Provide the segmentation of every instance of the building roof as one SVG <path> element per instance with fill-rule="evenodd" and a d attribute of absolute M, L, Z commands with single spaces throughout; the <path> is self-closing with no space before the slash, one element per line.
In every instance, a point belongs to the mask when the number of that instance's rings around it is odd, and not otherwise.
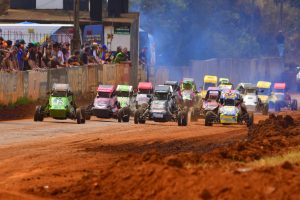
<path fill-rule="evenodd" d="M 41 23 L 69 23 L 67 24 L 73 23 L 73 11 L 59 10 L 35 10 L 15 9 L 8 9 L 6 14 L 0 16 L 0 22 L 11 23 L 21 22 L 26 21 Z M 94 21 L 91 21 L 89 16 L 89 12 L 85 11 L 81 11 L 80 14 L 80 23 L 83 24 L 90 23 Z"/>

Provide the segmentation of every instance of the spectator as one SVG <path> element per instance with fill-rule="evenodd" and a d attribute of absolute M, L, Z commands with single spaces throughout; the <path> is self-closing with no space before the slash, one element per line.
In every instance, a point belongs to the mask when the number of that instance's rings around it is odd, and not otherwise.
<path fill-rule="evenodd" d="M 86 65 L 90 63 L 99 64 L 108 64 L 114 62 L 118 63 L 130 60 L 129 55 L 127 48 L 121 49 L 121 47 L 117 47 L 117 52 L 113 53 L 114 52 L 108 51 L 107 45 L 100 45 L 94 42 L 91 44 L 86 44 L 81 47 L 82 50 L 80 52 L 76 51 L 74 55 L 71 55 L 69 43 L 53 43 L 49 37 L 41 44 L 37 42 L 31 42 L 27 44 L 23 39 L 17 40 L 13 43 L 13 42 L 9 40 L 5 40 L 0 36 L 0 70 L 18 70 L 22 71 L 29 70 L 33 70 L 62 67 L 68 66 L 72 67 L 73 66 Z"/>
<path fill-rule="evenodd" d="M 76 51 L 75 54 L 76 55 L 71 56 L 68 61 L 68 65 L 71 66 L 79 66 L 83 63 L 80 61 L 80 51 Z"/>
<path fill-rule="evenodd" d="M 129 56 L 128 53 L 127 48 L 123 48 L 123 50 L 117 54 L 115 58 L 114 59 L 114 63 L 119 63 L 124 62 L 129 60 Z"/>
<path fill-rule="evenodd" d="M 82 52 L 81 57 L 80 59 L 82 63 L 86 65 L 89 64 L 89 56 L 90 48 L 89 47 L 85 47 L 84 51 Z"/>
<path fill-rule="evenodd" d="M 147 64 L 147 49 L 145 46 L 143 49 L 142 47 L 141 53 L 140 51 L 139 58 L 140 64 L 144 65 L 145 67 Z"/>
<path fill-rule="evenodd" d="M 18 40 L 15 45 L 17 49 L 17 61 L 19 70 L 22 71 L 25 69 L 25 57 L 24 46 L 25 45 L 21 44 Z"/>
<path fill-rule="evenodd" d="M 55 43 L 54 45 L 53 43 L 53 49 L 51 53 L 51 57 L 50 59 L 52 62 L 51 66 L 53 67 L 54 66 L 60 67 L 64 66 L 64 57 L 63 53 L 60 48 L 60 44 L 59 43 Z"/>

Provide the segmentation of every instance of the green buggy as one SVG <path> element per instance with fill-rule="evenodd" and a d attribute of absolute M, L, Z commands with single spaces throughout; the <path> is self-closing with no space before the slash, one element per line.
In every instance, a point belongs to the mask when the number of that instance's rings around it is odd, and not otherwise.
<path fill-rule="evenodd" d="M 84 124 L 85 122 L 85 113 L 83 109 L 76 106 L 73 93 L 71 91 L 69 84 L 53 84 L 53 87 L 49 95 L 49 99 L 47 103 L 44 105 L 37 106 L 35 111 L 34 118 L 34 122 L 43 121 L 45 117 L 50 117 L 54 119 L 60 120 L 64 120 L 69 119 L 76 120 L 78 124 Z"/>

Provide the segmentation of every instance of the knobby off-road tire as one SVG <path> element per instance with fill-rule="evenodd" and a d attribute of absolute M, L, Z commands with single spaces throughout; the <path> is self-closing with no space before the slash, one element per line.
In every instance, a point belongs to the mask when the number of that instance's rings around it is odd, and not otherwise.
<path fill-rule="evenodd" d="M 206 113 L 205 118 L 205 126 L 213 126 L 213 120 L 215 116 L 215 114 L 211 111 L 210 111 Z"/>
<path fill-rule="evenodd" d="M 136 110 L 134 114 L 134 123 L 137 124 L 145 124 L 146 120 L 141 118 L 142 114 L 143 116 L 144 110 L 145 109 L 140 108 Z"/>
<path fill-rule="evenodd" d="M 41 123 L 44 119 L 42 108 L 41 106 L 37 106 L 35 110 L 34 119 L 35 122 L 40 121 Z"/>
<path fill-rule="evenodd" d="M 122 121 L 126 123 L 128 123 L 130 120 L 130 116 L 131 112 L 130 114 L 130 109 L 126 107 L 125 108 L 121 108 L 118 113 L 118 122 L 121 123 Z"/>
<path fill-rule="evenodd" d="M 187 126 L 188 122 L 188 116 L 187 112 L 183 111 L 180 111 L 178 114 L 178 126 Z"/>

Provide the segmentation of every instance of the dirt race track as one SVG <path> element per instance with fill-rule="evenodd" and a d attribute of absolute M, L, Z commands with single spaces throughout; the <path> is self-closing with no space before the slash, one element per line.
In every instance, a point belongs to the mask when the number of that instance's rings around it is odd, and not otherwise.
<path fill-rule="evenodd" d="M 291 113 L 281 113 L 282 117 L 256 115 L 255 119 L 256 125 L 249 130 L 244 126 L 228 126 L 216 125 L 212 127 L 204 127 L 204 119 L 191 124 L 187 127 L 179 127 L 175 123 L 160 123 L 148 122 L 144 125 L 139 125 L 119 123 L 115 120 L 103 120 L 93 119 L 84 125 L 78 125 L 71 120 L 59 121 L 48 119 L 41 123 L 34 123 L 32 119 L 0 122 L 1 131 L 0 136 L 0 199 L 114 199 L 300 199 L 300 167 L 297 162 L 293 163 L 287 162 L 277 166 L 259 167 L 251 167 L 251 163 L 266 156 L 279 155 L 297 149 L 300 142 L 300 112 Z M 292 116 L 284 117 L 287 114 Z"/>

